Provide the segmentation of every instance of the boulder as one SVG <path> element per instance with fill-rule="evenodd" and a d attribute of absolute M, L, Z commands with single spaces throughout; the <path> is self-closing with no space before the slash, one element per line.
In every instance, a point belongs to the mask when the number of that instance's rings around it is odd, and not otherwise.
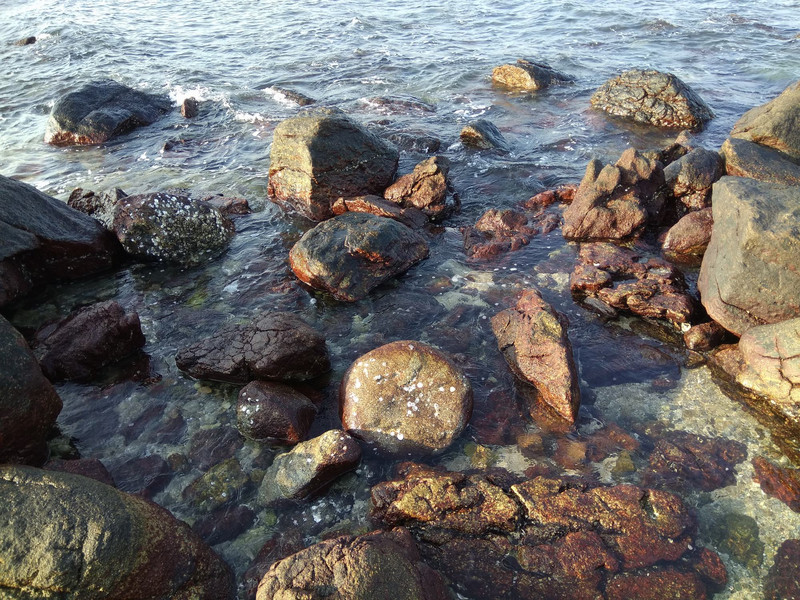
<path fill-rule="evenodd" d="M 367 195 L 350 198 L 338 198 L 332 206 L 332 212 L 337 216 L 349 212 L 367 213 L 396 220 L 411 228 L 416 229 L 423 227 L 429 222 L 428 216 L 418 209 L 413 207 L 403 208 L 392 202 L 378 196 Z"/>
<path fill-rule="evenodd" d="M 669 229 L 662 244 L 662 250 L 667 257 L 680 261 L 692 257 L 698 257 L 704 254 L 711 238 L 714 223 L 713 219 L 712 208 L 708 207 L 703 209 L 691 212 L 682 217 L 678 222 Z"/>
<path fill-rule="evenodd" d="M 348 212 L 322 223 L 305 233 L 290 251 L 289 259 L 291 268 L 299 279 L 313 288 L 328 291 L 338 300 L 355 301 L 362 299 L 374 288 L 396 275 L 404 272 L 428 255 L 428 245 L 424 237 L 397 221 L 365 213 Z"/>
<path fill-rule="evenodd" d="M 132 354 L 143 347 L 146 341 L 142 332 L 138 314 L 134 312 L 126 314 L 124 308 L 115 301 L 106 301 L 78 309 L 60 322 L 40 329 L 36 335 L 35 350 L 44 373 L 52 381 L 86 379 L 102 368 Z"/>
<path fill-rule="evenodd" d="M 800 405 L 800 317 L 773 324 L 753 327 L 742 334 L 738 347 L 744 362 L 744 369 L 738 374 L 737 381 L 743 386 L 765 396 L 787 405 Z"/>
<path fill-rule="evenodd" d="M 43 469 L 53 471 L 63 472 L 82 476 L 97 480 L 110 486 L 116 486 L 115 482 L 112 476 L 101 461 L 95 458 L 64 459 L 58 458 L 50 458 L 42 467 Z"/>
<path fill-rule="evenodd" d="M 697 210 L 710 206 L 711 192 L 712 186 L 725 172 L 724 162 L 719 153 L 697 147 L 664 168 L 665 184 L 670 194 L 676 201 L 681 203 L 683 211 L 690 211 Z"/>
<path fill-rule="evenodd" d="M 436 156 L 427 159 L 415 166 L 413 172 L 402 176 L 394 183 L 385 190 L 384 198 L 405 208 L 415 208 L 420 210 L 433 221 L 440 221 L 453 211 L 454 206 L 446 203 L 448 188 L 448 177 L 450 162 L 444 157 Z"/>
<path fill-rule="evenodd" d="M 463 128 L 460 133 L 460 139 L 463 145 L 467 147 L 483 150 L 491 150 L 495 149 L 501 152 L 509 152 L 510 148 L 507 142 L 497 127 L 491 122 L 484 119 L 479 119 L 471 122 Z"/>
<path fill-rule="evenodd" d="M 800 469 L 794 468 L 785 468 L 776 465 L 761 456 L 753 458 L 752 463 L 754 470 L 754 481 L 760 484 L 762 491 L 767 495 L 778 499 L 788 506 L 792 511 L 800 513 Z"/>
<path fill-rule="evenodd" d="M 67 94 L 56 102 L 51 112 L 45 137 L 45 142 L 57 145 L 86 144 L 101 144 L 112 138 L 129 132 L 137 127 L 150 125 L 171 109 L 171 102 L 167 96 L 150 94 L 136 90 L 111 80 L 99 80 L 85 84 L 77 90 Z"/>
<path fill-rule="evenodd" d="M 592 107 L 621 118 L 658 127 L 687 129 L 695 131 L 703 129 L 705 123 L 714 117 L 713 112 L 695 92 L 675 75 L 654 70 L 633 69 L 624 72 L 618 76 L 609 80 L 598 89 L 590 100 Z"/>
<path fill-rule="evenodd" d="M 710 242 L 703 259 L 698 284 L 702 302 L 711 318 L 733 333 L 740 335 L 749 328 L 758 325 L 778 322 L 800 316 L 800 272 L 795 268 L 800 262 L 800 239 L 796 233 L 800 220 L 800 187 L 761 182 L 743 178 L 726 176 L 713 185 L 713 215 L 714 225 Z"/>
<path fill-rule="evenodd" d="M 791 539 L 783 542 L 778 549 L 774 558 L 774 563 L 764 581 L 764 600 L 795 600 L 800 597 L 800 578 L 796 577 L 800 564 L 800 539 Z"/>
<path fill-rule="evenodd" d="M 280 444 L 295 444 L 305 438 L 317 411 L 315 406 L 307 397 L 288 386 L 274 382 L 252 381 L 239 392 L 237 408 L 237 426 L 240 433 L 246 438 L 261 442 Z"/>
<path fill-rule="evenodd" d="M 252 322 L 244 324 L 230 324 L 217 331 L 214 335 L 179 350 L 175 358 L 178 368 L 198 379 L 208 379 L 243 384 L 257 379 L 295 381 L 308 380 L 330 371 L 330 361 L 324 337 L 291 312 L 270 312 L 254 318 Z"/>
<path fill-rule="evenodd" d="M 76 279 L 109 269 L 115 264 L 121 253 L 118 242 L 96 221 L 29 185 L 0 175 L 0 307 L 7 305 L 36 287 L 52 282 Z"/>
<path fill-rule="evenodd" d="M 545 63 L 531 61 L 524 59 L 518 59 L 516 64 L 506 64 L 494 68 L 492 72 L 492 84 L 515 91 L 537 91 L 548 87 L 554 84 L 572 82 L 574 79 L 555 70 Z"/>
<path fill-rule="evenodd" d="M 111 599 L 166 598 L 221 600 L 235 598 L 232 573 L 225 563 L 192 532 L 188 526 L 157 505 L 82 476 L 23 467 L 0 467 L 0 523 L 0 543 L 4 557 L 0 586 L 15 598 Z"/>
<path fill-rule="evenodd" d="M 575 422 L 580 404 L 579 380 L 567 331 L 568 320 L 545 302 L 537 290 L 524 290 L 514 309 L 506 309 L 491 318 L 492 329 L 497 339 L 498 348 L 517 377 L 536 388 L 540 400 L 551 408 L 562 418 L 571 424 Z"/>
<path fill-rule="evenodd" d="M 313 108 L 282 122 L 275 129 L 270 156 L 268 191 L 270 199 L 315 221 L 320 221 L 332 217 L 331 205 L 337 198 L 374 194 L 380 195 L 393 180 L 398 164 L 398 150 L 349 118 L 340 110 L 332 108 Z"/>
<path fill-rule="evenodd" d="M 95 192 L 91 190 L 85 190 L 81 188 L 75 188 L 71 193 L 67 201 L 68 206 L 89 216 L 93 217 L 101 223 L 107 230 L 112 230 L 113 226 L 114 212 L 117 204 L 120 200 L 128 195 L 122 190 L 118 188 L 107 192 Z"/>
<path fill-rule="evenodd" d="M 0 316 L 0 366 L 0 461 L 44 462 L 47 454 L 45 439 L 62 408 L 62 401 L 51 384 L 44 376 L 35 357 L 22 336 L 7 320 Z"/>
<path fill-rule="evenodd" d="M 664 183 L 664 172 L 660 163 L 639 154 L 637 150 L 629 148 L 621 156 L 615 165 L 604 165 L 594 158 L 587 166 L 585 174 L 572 202 L 564 212 L 563 234 L 566 239 L 581 241 L 624 239 L 639 233 L 648 222 L 658 222 L 664 203 L 664 197 L 660 189 Z"/>
<path fill-rule="evenodd" d="M 444 354 L 431 346 L 415 341 L 397 341 L 372 350 L 355 361 L 344 375 L 340 389 L 340 414 L 344 428 L 353 435 L 389 454 L 421 453 L 426 454 L 443 451 L 458 437 L 466 426 L 472 413 L 472 388 L 464 373 Z"/>
<path fill-rule="evenodd" d="M 793 185 L 800 185 L 800 159 L 792 161 L 789 155 L 774 149 L 741 138 L 728 138 L 721 147 L 720 152 L 725 161 L 726 173 L 733 176 L 740 176 L 773 183 Z"/>
<path fill-rule="evenodd" d="M 308 600 L 424 600 L 447 600 L 451 597 L 441 576 L 422 562 L 412 537 L 403 528 L 387 532 L 379 531 L 356 537 L 344 536 L 320 542 L 275 563 L 260 582 L 255 600 L 270 600 L 280 598 L 302 598 Z"/>
<path fill-rule="evenodd" d="M 188 266 L 200 265 L 222 253 L 227 247 L 235 232 L 234 224 L 210 204 L 184 196 L 165 193 L 149 193 L 124 197 L 115 206 L 113 229 L 125 250 L 139 259 L 165 261 Z"/>
<path fill-rule="evenodd" d="M 747 111 L 736 123 L 731 132 L 731 137 L 742 139 L 766 146 L 787 154 L 794 161 L 800 161 L 800 80 L 790 85 L 777 97 L 765 104 Z"/>
<path fill-rule="evenodd" d="M 298 444 L 289 451 L 277 456 L 265 475 L 258 494 L 259 501 L 266 506 L 284 500 L 302 500 L 327 485 L 343 474 L 356 468 L 361 458 L 361 448 L 358 442 L 346 432 L 338 430 L 329 430 L 321 435 Z"/>

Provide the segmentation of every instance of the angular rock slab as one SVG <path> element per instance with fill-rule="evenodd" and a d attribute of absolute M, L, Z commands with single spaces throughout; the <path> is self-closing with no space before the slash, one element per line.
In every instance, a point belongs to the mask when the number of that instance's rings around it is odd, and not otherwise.
<path fill-rule="evenodd" d="M 545 63 L 531 61 L 524 59 L 518 59 L 516 64 L 506 64 L 494 68 L 492 72 L 492 84 L 516 91 L 537 91 L 548 87 L 553 84 L 572 82 L 572 78 L 557 71 Z"/>
<path fill-rule="evenodd" d="M 685 210 L 698 210 L 710 205 L 711 187 L 725 172 L 723 160 L 719 153 L 710 151 L 703 148 L 695 148 L 664 168 L 665 183 L 671 195 L 683 205 Z"/>
<path fill-rule="evenodd" d="M 726 173 L 730 175 L 750 178 L 768 182 L 793 185 L 800 185 L 800 159 L 794 163 L 786 153 L 740 138 L 729 138 L 722 145 L 720 151 L 725 160 Z"/>
<path fill-rule="evenodd" d="M 714 117 L 713 112 L 695 92 L 675 75 L 654 70 L 633 69 L 624 72 L 618 76 L 609 80 L 595 92 L 590 101 L 593 107 L 621 118 L 658 127 L 687 129 L 697 131 L 702 129 L 707 121 Z"/>
<path fill-rule="evenodd" d="M 797 267 L 800 263 L 800 187 L 768 183 L 737 177 L 723 177 L 713 186 L 713 211 L 714 225 L 710 242 L 703 258 L 698 284 L 702 302 L 711 318 L 733 333 L 740 335 L 749 328 L 758 325 L 773 323 L 800 316 L 800 272 Z"/>
<path fill-rule="evenodd" d="M 575 423 L 580 405 L 579 380 L 567 331 L 568 323 L 565 317 L 556 311 L 544 301 L 536 290 L 525 290 L 514 308 L 505 310 L 492 317 L 491 323 L 499 348 L 514 374 L 523 381 L 532 385 L 537 389 L 539 398 L 570 424 Z"/>
<path fill-rule="evenodd" d="M 412 173 L 402 176 L 385 191 L 384 196 L 387 200 L 398 204 L 404 208 L 415 208 L 421 211 L 434 221 L 444 219 L 454 208 L 447 205 L 446 200 L 448 189 L 448 178 L 450 163 L 446 157 L 434 156 L 416 165 Z"/>
<path fill-rule="evenodd" d="M 89 83 L 59 99 L 53 107 L 45 136 L 45 142 L 57 145 L 79 144 L 84 145 L 101 144 L 116 136 L 127 133 L 136 128 L 153 123 L 171 108 L 171 102 L 167 96 L 148 94 L 110 80 L 100 80 Z"/>
<path fill-rule="evenodd" d="M 423 453 L 428 454 L 444 451 L 461 433 L 471 417 L 473 398 L 471 384 L 462 371 L 444 354 L 431 346 L 415 341 L 397 341 L 372 350 L 355 361 L 344 375 L 340 389 L 340 414 L 344 428 L 353 435 L 389 454 Z"/>
<path fill-rule="evenodd" d="M 302 112 L 297 116 L 281 122 L 275 129 L 270 156 L 268 192 L 270 199 L 283 206 L 295 210 L 310 219 L 320 221 L 332 217 L 331 205 L 340 197 L 350 197 L 373 194 L 382 195 L 384 189 L 391 183 L 397 168 L 399 153 L 394 147 L 346 116 L 342 111 L 332 108 L 314 108 Z"/>
<path fill-rule="evenodd" d="M 800 161 L 800 80 L 790 85 L 776 98 L 765 104 L 747 111 L 734 126 L 731 132 L 731 137 L 743 139 L 775 149 L 788 155 L 795 161 Z"/>
<path fill-rule="evenodd" d="M 59 597 L 77 600 L 155 598 L 222 600 L 234 598 L 233 576 L 228 566 L 182 522 L 157 505 L 82 476 L 23 467 L 0 467 L 0 523 L 0 545 L 3 549 L 3 568 L 0 572 L 0 588 L 11 591 L 12 597 L 29 598 Z"/>
<path fill-rule="evenodd" d="M 289 259 L 291 268 L 299 279 L 313 288 L 330 292 L 336 299 L 350 302 L 362 299 L 374 288 L 394 276 L 404 272 L 428 255 L 429 249 L 424 237 L 397 221 L 366 213 L 348 212 L 322 223 L 305 233 L 290 251 Z"/>

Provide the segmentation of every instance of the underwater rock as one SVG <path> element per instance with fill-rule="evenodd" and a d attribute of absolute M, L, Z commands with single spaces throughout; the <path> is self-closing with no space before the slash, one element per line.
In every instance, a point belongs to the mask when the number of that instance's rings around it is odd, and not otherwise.
<path fill-rule="evenodd" d="M 55 471 L 79 475 L 93 479 L 110 486 L 116 487 L 114 480 L 109 472 L 100 460 L 95 458 L 66 459 L 56 458 L 50 458 L 42 467 L 44 470 Z"/>
<path fill-rule="evenodd" d="M 524 59 L 518 59 L 516 64 L 506 64 L 494 68 L 492 72 L 492 84 L 516 91 L 537 91 L 548 87 L 553 84 L 572 82 L 573 78 L 557 71 L 545 63 L 532 61 Z"/>
<path fill-rule="evenodd" d="M 558 227 L 560 220 L 556 214 L 544 213 L 536 215 L 529 215 L 523 212 L 511 209 L 490 209 L 482 215 L 473 227 L 463 227 L 465 253 L 471 258 L 480 259 L 490 258 L 502 253 L 518 250 L 528 244 L 531 238 L 538 234 L 546 234 Z"/>
<path fill-rule="evenodd" d="M 295 444 L 305 438 L 317 411 L 315 406 L 307 397 L 288 386 L 278 383 L 262 381 L 253 381 L 239 391 L 237 407 L 237 428 L 244 437 L 255 441 L 278 444 Z"/>
<path fill-rule="evenodd" d="M 280 560 L 305 549 L 302 536 L 297 528 L 283 528 L 280 532 L 272 536 L 261 548 L 242 577 L 242 585 L 244 589 L 244 596 L 246 600 L 255 600 L 258 585 L 271 566 Z"/>
<path fill-rule="evenodd" d="M 704 600 L 708 598 L 706 587 L 698 574 L 691 572 L 683 572 L 670 568 L 665 569 L 649 569 L 642 572 L 618 574 L 610 578 L 606 587 L 606 600 L 629 600 L 633 598 L 640 600 Z"/>
<path fill-rule="evenodd" d="M 729 138 L 722 144 L 720 152 L 725 161 L 726 174 L 730 175 L 750 178 L 762 181 L 781 184 L 800 185 L 800 159 L 792 160 L 790 156 L 772 148 L 742 139 L 736 138 Z"/>
<path fill-rule="evenodd" d="M 750 569 L 757 569 L 762 565 L 764 558 L 764 544 L 760 541 L 758 523 L 754 518 L 744 514 L 736 513 L 727 513 L 720 522 L 715 524 L 709 535 L 715 547 L 729 556 L 738 563 Z"/>
<path fill-rule="evenodd" d="M 195 522 L 192 528 L 208 545 L 214 545 L 234 539 L 249 529 L 256 520 L 256 514 L 252 509 L 244 505 L 222 507 Z"/>
<path fill-rule="evenodd" d="M 773 565 L 770 569 L 764 583 L 764 600 L 795 600 L 800 597 L 800 579 L 797 575 L 800 564 L 800 539 L 791 539 L 783 542 L 776 553 Z"/>
<path fill-rule="evenodd" d="M 717 180 L 725 174 L 725 163 L 719 153 L 697 147 L 664 168 L 664 174 L 665 184 L 672 199 L 681 204 L 680 209 L 676 211 L 678 217 L 686 211 L 699 210 L 710 206 L 712 186 Z"/>
<path fill-rule="evenodd" d="M 236 458 L 230 458 L 213 466 L 189 484 L 182 492 L 182 497 L 193 504 L 200 510 L 204 512 L 211 512 L 223 506 L 236 502 L 242 494 L 246 492 L 251 482 L 247 475 L 243 471 L 239 462 Z"/>
<path fill-rule="evenodd" d="M 754 468 L 754 480 L 760 484 L 762 491 L 769 496 L 780 500 L 795 512 L 800 513 L 800 469 L 784 468 L 775 465 L 763 457 L 756 457 L 751 461 Z"/>
<path fill-rule="evenodd" d="M 202 429 L 192 436 L 189 452 L 189 458 L 200 470 L 206 471 L 211 467 L 233 457 L 243 444 L 242 438 L 234 427 L 224 426 L 207 429 Z"/>
<path fill-rule="evenodd" d="M 139 495 L 150 500 L 156 494 L 164 489 L 172 480 L 173 472 L 169 464 L 160 455 L 150 455 L 130 459 L 112 470 L 112 475 L 115 487 L 125 492 Z"/>
<path fill-rule="evenodd" d="M 497 127 L 491 122 L 485 119 L 478 119 L 463 127 L 460 133 L 460 139 L 462 144 L 467 147 L 482 150 L 497 150 L 501 152 L 509 152 L 510 148 L 504 137 Z"/>
<path fill-rule="evenodd" d="M 377 348 L 360 357 L 352 364 L 343 377 L 340 389 L 340 413 L 344 430 L 389 454 L 421 453 L 426 454 L 443 451 L 458 437 L 466 426 L 472 413 L 473 399 L 471 384 L 462 371 L 445 354 L 430 346 L 416 341 L 397 341 Z"/>
<path fill-rule="evenodd" d="M 412 173 L 401 176 L 390 186 L 384 191 L 384 196 L 387 200 L 398 204 L 404 208 L 415 208 L 421 211 L 433 221 L 440 221 L 448 216 L 455 208 L 453 204 L 448 205 L 446 201 L 448 190 L 448 178 L 450 163 L 447 158 L 440 156 L 434 156 L 416 165 Z"/>
<path fill-rule="evenodd" d="M 766 146 L 787 154 L 795 162 L 800 161 L 800 81 L 791 84 L 778 96 L 765 104 L 747 111 L 736 123 L 731 132 L 731 137 L 742 139 Z"/>
<path fill-rule="evenodd" d="M 417 229 L 426 225 L 429 221 L 428 217 L 421 211 L 413 207 L 402 208 L 396 204 L 378 196 L 360 196 L 349 198 L 338 198 L 331 207 L 333 213 L 337 216 L 349 212 L 367 213 L 396 220 L 413 229 Z"/>
<path fill-rule="evenodd" d="M 713 226 L 713 218 L 712 209 L 710 207 L 688 213 L 669 229 L 662 244 L 662 250 L 666 256 L 674 260 L 682 261 L 688 258 L 702 256 L 705 252 L 711 238 Z"/>

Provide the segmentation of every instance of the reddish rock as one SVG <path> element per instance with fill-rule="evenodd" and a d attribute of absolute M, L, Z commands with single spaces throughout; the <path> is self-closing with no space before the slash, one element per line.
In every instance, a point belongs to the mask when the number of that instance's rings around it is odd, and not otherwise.
<path fill-rule="evenodd" d="M 759 483 L 764 493 L 771 497 L 779 499 L 794 511 L 800 513 L 800 469 L 784 468 L 775 465 L 763 457 L 754 457 L 752 463 L 755 471 L 754 480 Z"/>
<path fill-rule="evenodd" d="M 415 208 L 421 211 L 433 221 L 439 221 L 447 217 L 455 207 L 446 203 L 448 188 L 448 177 L 450 162 L 446 157 L 436 156 L 427 159 L 415 166 L 412 173 L 400 177 L 384 191 L 384 196 L 387 200 L 398 204 L 404 208 Z"/>
<path fill-rule="evenodd" d="M 726 567 L 718 554 L 706 548 L 699 548 L 698 555 L 694 569 L 701 577 L 715 588 L 721 590 L 727 585 L 728 577 Z"/>
<path fill-rule="evenodd" d="M 640 445 L 639 441 L 616 424 L 607 422 L 606 426 L 601 429 L 587 438 L 587 450 L 586 457 L 593 462 L 600 462 L 611 455 L 621 450 L 632 452 L 639 449 Z"/>
<path fill-rule="evenodd" d="M 582 468 L 587 463 L 587 456 L 588 446 L 586 442 L 571 439 L 562 437 L 557 440 L 555 451 L 552 458 L 558 465 L 567 470 L 577 470 Z"/>
<path fill-rule="evenodd" d="M 521 212 L 508 209 L 502 210 L 490 209 L 478 221 L 474 227 L 463 227 L 465 252 L 471 258 L 483 259 L 490 258 L 502 253 L 518 250 L 528 244 L 531 238 L 538 234 L 546 234 L 558 227 L 560 220 L 557 215 L 550 213 L 529 216 Z"/>
<path fill-rule="evenodd" d="M 194 98 L 186 98 L 181 105 L 181 114 L 184 118 L 191 119 L 197 116 L 199 112 L 199 105 L 198 101 Z"/>
<path fill-rule="evenodd" d="M 569 204 L 573 201 L 579 186 L 576 184 L 566 184 L 554 189 L 545 191 L 535 195 L 521 204 L 523 208 L 534 211 L 543 209 L 557 202 L 565 204 Z"/>
<path fill-rule="evenodd" d="M 403 208 L 379 196 L 368 195 L 349 198 L 338 198 L 331 207 L 333 214 L 338 216 L 347 212 L 358 212 L 367 213 L 396 220 L 413 229 L 421 228 L 430 221 L 422 211 L 413 207 Z"/>
<path fill-rule="evenodd" d="M 662 245 L 662 249 L 666 256 L 679 258 L 689 256 L 703 256 L 711 238 L 713 223 L 712 209 L 710 207 L 688 213 L 669 229 Z"/>
<path fill-rule="evenodd" d="M 284 528 L 268 540 L 261 548 L 242 577 L 242 583 L 246 600 L 255 600 L 256 593 L 258 585 L 271 566 L 280 560 L 300 551 L 305 547 L 302 536 L 297 529 L 288 529 Z"/>
<path fill-rule="evenodd" d="M 672 569 L 651 569 L 643 572 L 619 574 L 611 578 L 606 587 L 606 596 L 608 600 L 681 600 L 706 600 L 708 597 L 705 586 L 698 575 L 694 573 L 685 573 Z"/>
<path fill-rule="evenodd" d="M 692 326 L 688 331 L 684 333 L 684 341 L 688 349 L 695 351 L 702 352 L 709 351 L 721 344 L 727 332 L 723 327 L 714 321 Z"/>
<path fill-rule="evenodd" d="M 199 469 L 206 471 L 212 466 L 234 456 L 237 450 L 242 447 L 243 441 L 237 430 L 231 427 L 223 426 L 214 428 L 200 430 L 192 436 L 189 452 L 189 457 L 192 463 L 196 464 Z"/>
<path fill-rule="evenodd" d="M 110 230 L 112 227 L 115 207 L 118 202 L 128 195 L 121 188 L 116 188 L 110 191 L 100 193 L 90 190 L 85 190 L 81 188 L 75 188 L 71 193 L 67 201 L 68 206 L 96 219 L 105 227 Z"/>
<path fill-rule="evenodd" d="M 114 468 L 111 473 L 117 488 L 126 492 L 139 495 L 150 500 L 156 494 L 164 489 L 172 480 L 173 472 L 166 460 L 156 454 L 131 459 Z"/>
<path fill-rule="evenodd" d="M 783 152 L 747 140 L 735 138 L 730 138 L 723 143 L 720 151 L 725 160 L 726 173 L 733 176 L 746 177 L 762 181 L 782 184 L 800 185 L 800 165 Z"/>
<path fill-rule="evenodd" d="M 791 539 L 783 542 L 776 553 L 774 563 L 767 576 L 764 583 L 764 600 L 800 600 L 800 579 L 797 574 L 800 569 L 800 539 Z"/>
<path fill-rule="evenodd" d="M 93 458 L 78 459 L 68 460 L 55 458 L 47 461 L 42 468 L 46 470 L 64 472 L 79 475 L 90 478 L 110 486 L 115 486 L 115 483 L 111 475 L 104 465 L 99 459 Z"/>
<path fill-rule="evenodd" d="M 239 393 L 237 408 L 237 419 L 239 432 L 247 438 L 255 441 L 280 444 L 295 444 L 305 438 L 316 413 L 316 407 L 307 397 L 288 386 L 272 382 L 254 381 L 245 386 Z"/>
<path fill-rule="evenodd" d="M 255 521 L 256 516 L 253 510 L 244 505 L 229 507 L 223 507 L 196 521 L 192 528 L 208 545 L 214 545 L 234 539 L 249 529 Z"/>

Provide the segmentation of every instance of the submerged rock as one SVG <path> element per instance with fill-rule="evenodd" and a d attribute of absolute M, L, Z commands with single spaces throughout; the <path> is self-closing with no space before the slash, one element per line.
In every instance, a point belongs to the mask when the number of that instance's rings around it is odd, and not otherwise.
<path fill-rule="evenodd" d="M 412 173 L 402 176 L 394 183 L 385 190 L 384 198 L 405 208 L 415 208 L 421 211 L 433 221 L 441 220 L 454 210 L 454 206 L 446 204 L 448 189 L 448 178 L 450 163 L 445 157 L 434 156 L 416 165 Z"/>
<path fill-rule="evenodd" d="M 537 91 L 548 87 L 553 84 L 571 82 L 572 78 L 557 71 L 545 63 L 531 61 L 524 59 L 518 59 L 516 64 L 506 64 L 494 68 L 492 72 L 492 83 L 515 91 Z"/>
<path fill-rule="evenodd" d="M 783 542 L 776 552 L 773 564 L 764 582 L 764 600 L 795 600 L 800 597 L 800 580 L 797 576 L 798 568 L 800 564 L 800 539 L 791 539 Z"/>
<path fill-rule="evenodd" d="M 800 469 L 794 468 L 783 468 L 775 465 L 763 457 L 756 457 L 751 461 L 754 468 L 754 480 L 760 484 L 762 491 L 769 496 L 780 500 L 795 512 L 800 513 Z"/>
<path fill-rule="evenodd" d="M 80 144 L 101 144 L 116 136 L 127 133 L 138 127 L 148 125 L 156 121 L 172 107 L 168 96 L 150 94 L 139 91 L 111 80 L 98 80 L 84 85 L 76 91 L 67 94 L 56 102 L 52 109 L 45 138 L 46 143 L 59 145 Z"/>
<path fill-rule="evenodd" d="M 249 478 L 243 471 L 239 462 L 236 458 L 230 458 L 211 467 L 187 486 L 182 493 L 182 497 L 192 503 L 202 512 L 211 512 L 223 506 L 237 503 L 241 495 L 245 493 L 250 484 Z"/>
<path fill-rule="evenodd" d="M 169 464 L 160 456 L 155 454 L 146 456 L 132 458 L 112 470 L 113 485 L 122 491 L 137 495 L 150 499 L 168 485 L 174 474 Z"/>
<path fill-rule="evenodd" d="M 482 150 L 490 150 L 495 149 L 501 152 L 506 152 L 510 151 L 510 147 L 500 131 L 492 122 L 484 119 L 479 119 L 471 122 L 462 129 L 460 135 L 460 139 L 463 145 L 469 147 Z"/>
<path fill-rule="evenodd" d="M 559 226 L 560 220 L 556 214 L 541 211 L 536 214 L 527 214 L 521 211 L 510 209 L 490 209 L 479 218 L 474 227 L 463 227 L 465 253 L 471 258 L 482 259 L 490 258 L 502 253 L 518 250 L 528 244 L 534 235 L 542 235 L 554 230 Z"/>
<path fill-rule="evenodd" d="M 237 424 L 239 432 L 245 437 L 256 441 L 279 444 L 295 444 L 305 438 L 317 411 L 315 406 L 307 397 L 288 386 L 278 383 L 262 381 L 252 381 L 239 392 L 237 408 Z"/>
<path fill-rule="evenodd" d="M 747 140 L 736 138 L 728 138 L 721 147 L 720 152 L 725 161 L 726 173 L 733 176 L 747 177 L 761 181 L 781 184 L 800 185 L 800 159 L 791 160 L 789 155 L 774 149 Z"/>
<path fill-rule="evenodd" d="M 731 137 L 743 139 L 775 149 L 788 155 L 793 161 L 800 161 L 800 80 L 788 86 L 779 96 L 765 104 L 747 111 L 736 123 L 731 132 Z"/>

